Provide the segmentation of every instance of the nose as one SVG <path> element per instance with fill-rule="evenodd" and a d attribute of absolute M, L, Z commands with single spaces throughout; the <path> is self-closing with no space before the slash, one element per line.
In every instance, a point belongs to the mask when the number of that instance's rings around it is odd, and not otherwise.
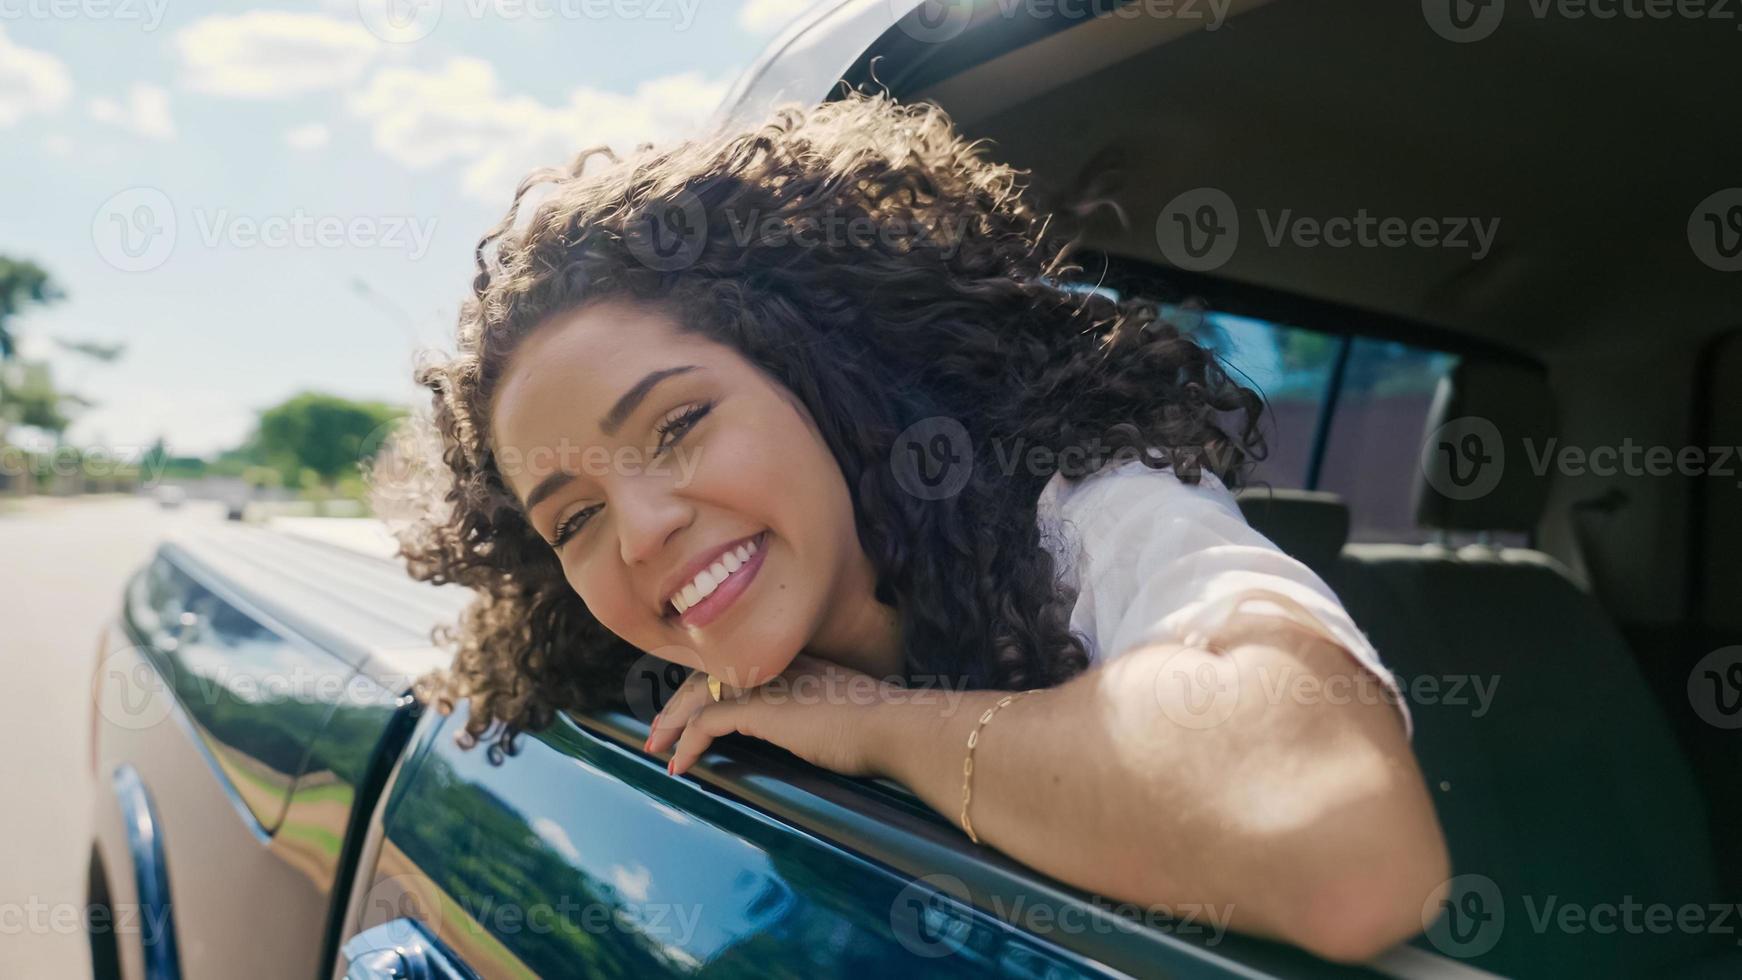
<path fill-rule="evenodd" d="M 672 535 L 690 523 L 693 509 L 681 496 L 673 493 L 657 481 L 644 481 L 629 488 L 615 506 L 622 561 L 629 565 L 645 562 L 656 556 Z"/>

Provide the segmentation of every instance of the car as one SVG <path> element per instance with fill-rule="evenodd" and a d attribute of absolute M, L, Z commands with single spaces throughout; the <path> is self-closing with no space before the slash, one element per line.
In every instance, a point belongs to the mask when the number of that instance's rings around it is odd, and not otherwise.
<path fill-rule="evenodd" d="M 653 709 L 673 684 L 666 665 L 647 658 L 627 677 L 622 708 L 558 718 L 508 753 L 455 745 L 466 716 L 419 709 L 410 682 L 447 659 L 429 632 L 459 615 L 465 592 L 415 583 L 383 555 L 283 529 L 216 524 L 181 527 L 131 583 L 95 658 L 91 774 L 99 788 L 89 866 L 92 959 L 100 978 L 894 975 L 1355 977 L 1735 975 L 1742 800 L 1735 777 L 1742 716 L 1742 498 L 1732 469 L 1742 430 L 1736 260 L 1742 252 L 1742 134 L 1723 114 L 1739 43 L 1733 30 L 1683 17 L 1636 23 L 1498 3 L 1447 17 L 1448 4 L 1237 2 L 1197 5 L 821 2 L 778 37 L 728 94 L 718 121 L 756 119 L 776 103 L 834 98 L 838 80 L 944 106 L 964 132 L 1030 173 L 1041 201 L 1091 193 L 1119 207 L 1085 215 L 1079 288 L 1156 296 L 1176 320 L 1266 391 L 1271 451 L 1240 503 L 1253 525 L 1324 576 L 1400 678 L 1415 722 L 1413 742 L 1448 839 L 1455 873 L 1445 901 L 1422 908 L 1423 935 L 1364 967 L 1328 963 L 1296 949 L 1227 932 L 1216 908 L 1131 908 L 1053 880 L 978 845 L 895 783 L 829 774 L 761 742 L 726 737 L 682 780 L 640 750 Z"/>
<path fill-rule="evenodd" d="M 186 502 L 187 496 L 185 488 L 179 485 L 168 484 L 157 487 L 155 494 L 155 498 L 160 507 L 167 510 L 178 509 Z"/>

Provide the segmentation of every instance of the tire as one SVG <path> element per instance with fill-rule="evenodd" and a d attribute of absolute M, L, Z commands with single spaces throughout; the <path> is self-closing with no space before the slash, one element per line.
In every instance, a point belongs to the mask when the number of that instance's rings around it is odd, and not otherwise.
<path fill-rule="evenodd" d="M 86 922 L 93 980 L 121 980 L 118 948 L 106 872 L 100 854 L 93 848 L 89 864 L 86 907 Z"/>

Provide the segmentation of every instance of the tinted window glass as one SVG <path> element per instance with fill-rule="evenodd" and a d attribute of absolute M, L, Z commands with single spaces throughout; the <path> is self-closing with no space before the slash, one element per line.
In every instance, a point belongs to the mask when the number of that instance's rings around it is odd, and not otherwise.
<path fill-rule="evenodd" d="M 1351 510 L 1351 541 L 1424 541 L 1431 534 L 1415 525 L 1413 510 L 1414 485 L 1419 475 L 1418 453 L 1437 384 L 1458 361 L 1455 355 L 1373 338 L 1350 338 L 1218 312 L 1199 313 L 1166 306 L 1163 311 L 1189 335 L 1219 355 L 1234 375 L 1266 398 L 1264 431 L 1270 456 L 1255 468 L 1251 482 L 1282 488 L 1322 489 L 1342 495 Z M 1348 350 L 1318 473 L 1311 473 L 1315 434 L 1331 397 L 1337 362 L 1346 344 Z"/>
<path fill-rule="evenodd" d="M 1351 510 L 1351 541 L 1423 541 L 1431 534 L 1415 524 L 1413 502 L 1415 485 L 1420 476 L 1419 452 L 1425 433 L 1425 425 L 1438 384 L 1458 361 L 1454 355 L 1368 338 L 1354 338 L 1330 428 L 1317 488 L 1341 494 Z"/>
<path fill-rule="evenodd" d="M 1284 488 L 1301 488 L 1307 485 L 1313 436 L 1326 395 L 1339 343 L 1338 339 L 1322 333 L 1283 326 L 1262 320 L 1213 312 L 1196 316 L 1172 314 L 1185 331 L 1218 355 L 1239 382 L 1255 389 L 1267 400 L 1261 425 L 1269 455 L 1253 469 L 1252 483 Z"/>

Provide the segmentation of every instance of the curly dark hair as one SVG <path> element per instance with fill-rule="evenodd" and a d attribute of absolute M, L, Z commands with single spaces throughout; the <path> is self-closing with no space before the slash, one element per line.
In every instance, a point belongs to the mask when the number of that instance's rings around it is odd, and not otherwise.
<path fill-rule="evenodd" d="M 884 95 L 854 94 L 812 107 L 787 106 L 750 130 L 717 133 L 621 159 L 603 147 L 582 152 L 569 167 L 529 174 L 502 221 L 479 241 L 472 292 L 461 313 L 455 355 L 419 366 L 417 380 L 433 392 L 434 487 L 420 515 L 395 532 L 414 578 L 469 587 L 477 595 L 458 623 L 437 632 L 457 649 L 451 668 L 420 680 L 417 694 L 443 711 L 471 699 L 462 744 L 490 738 L 511 751 L 515 734 L 544 727 L 558 710 L 585 710 L 621 702 L 625 675 L 640 652 L 604 628 L 566 581 L 554 551 L 529 524 L 495 464 L 488 415 L 493 393 L 519 341 L 554 317 L 606 298 L 657 305 L 684 330 L 729 346 L 791 391 L 813 415 L 851 493 L 857 535 L 876 573 L 876 598 L 899 612 L 908 673 L 984 689 L 1057 685 L 1088 665 L 1036 521 L 1037 496 L 1054 471 L 1079 480 L 1115 457 L 1137 458 L 1195 484 L 1206 467 L 1231 488 L 1265 449 L 1257 427 L 1262 401 L 1149 301 L 1084 288 L 1056 218 L 1024 198 L 1023 172 L 986 160 L 935 105 L 900 105 Z M 971 472 L 961 492 L 934 500 L 904 491 L 893 466 L 902 434 L 921 420 L 956 420 L 971 438 Z M 1009 466 L 1013 446 L 1025 465 Z"/>

